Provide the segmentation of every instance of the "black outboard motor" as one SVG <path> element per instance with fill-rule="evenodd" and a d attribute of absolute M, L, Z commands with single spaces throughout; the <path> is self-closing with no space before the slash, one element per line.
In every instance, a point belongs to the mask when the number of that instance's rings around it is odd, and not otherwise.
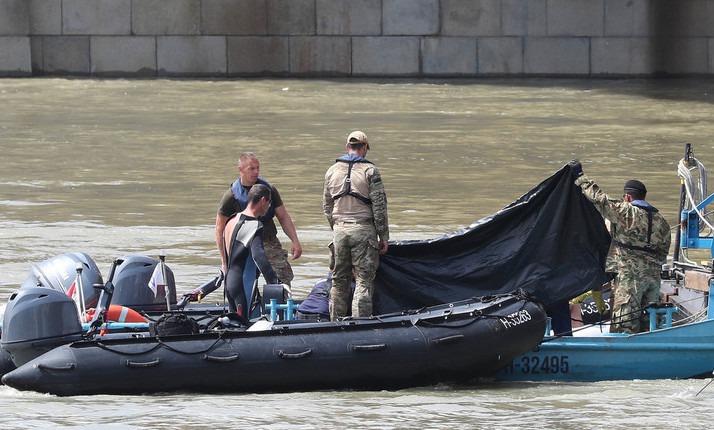
<path fill-rule="evenodd" d="M 32 266 L 29 275 L 21 285 L 21 289 L 40 287 L 50 288 L 67 294 L 72 284 L 77 278 L 77 265 L 81 263 L 82 288 L 85 305 L 85 309 L 95 307 L 99 297 L 99 292 L 93 288 L 93 284 L 103 284 L 102 276 L 96 264 L 89 255 L 79 252 L 72 252 L 53 257 Z"/>
<path fill-rule="evenodd" d="M 111 304 L 127 306 L 138 311 L 145 310 L 167 310 L 166 290 L 159 284 L 155 295 L 149 285 L 154 271 L 161 263 L 153 258 L 141 255 L 129 255 L 119 258 L 112 280 L 114 288 Z M 177 303 L 174 273 L 165 265 L 166 282 L 169 292 L 169 302 L 172 306 Z"/>
<path fill-rule="evenodd" d="M 33 359 L 58 346 L 82 339 L 83 330 L 75 302 L 62 291 L 43 287 L 23 287 L 12 294 L 8 302 L 3 319 L 3 328 L 0 346 L 10 354 L 13 362 L 18 367 Z"/>

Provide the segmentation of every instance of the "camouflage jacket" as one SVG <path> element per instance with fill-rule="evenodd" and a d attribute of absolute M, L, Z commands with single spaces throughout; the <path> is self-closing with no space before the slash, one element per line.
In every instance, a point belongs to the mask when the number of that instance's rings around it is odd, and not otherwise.
<path fill-rule="evenodd" d="M 380 240 L 389 240 L 387 198 L 379 170 L 370 162 L 360 157 L 353 157 L 354 161 L 346 156 L 340 158 L 326 171 L 323 196 L 323 211 L 326 216 L 331 228 L 335 221 L 373 221 Z M 345 194 L 347 184 L 346 179 L 351 165 L 350 180 L 350 193 Z"/>
<path fill-rule="evenodd" d="M 614 252 L 613 261 L 620 271 L 626 266 L 645 266 L 657 268 L 666 261 L 671 242 L 670 226 L 662 215 L 654 207 L 643 201 L 627 202 L 623 200 L 612 200 L 603 192 L 595 182 L 589 179 L 586 175 L 582 175 L 574 183 L 582 189 L 583 194 L 592 202 L 605 219 L 610 220 Z"/>

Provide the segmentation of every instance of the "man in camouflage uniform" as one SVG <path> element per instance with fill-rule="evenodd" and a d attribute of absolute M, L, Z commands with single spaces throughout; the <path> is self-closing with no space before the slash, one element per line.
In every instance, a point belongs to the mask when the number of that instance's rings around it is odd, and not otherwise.
<path fill-rule="evenodd" d="M 292 260 L 301 257 L 302 250 L 293 221 L 288 213 L 276 188 L 259 176 L 260 165 L 257 156 L 251 152 L 245 152 L 240 155 L 238 166 L 239 176 L 233 184 L 226 190 L 221 199 L 217 213 L 215 227 L 216 240 L 222 263 L 222 271 L 226 274 L 226 259 L 223 235 L 226 224 L 231 216 L 244 210 L 247 205 L 247 195 L 253 185 L 260 183 L 271 189 L 271 206 L 261 219 L 264 227 L 264 235 L 263 239 L 266 255 L 281 282 L 290 285 L 294 275 L 286 252 L 277 236 L 277 229 L 273 217 L 277 217 L 283 231 L 292 242 Z"/>
<path fill-rule="evenodd" d="M 373 283 L 379 263 L 379 255 L 387 252 L 389 235 L 387 205 L 386 195 L 379 171 L 376 166 L 364 158 L 370 148 L 367 137 L 362 131 L 354 131 L 348 135 L 346 146 L 347 155 L 341 157 L 326 171 L 323 198 L 323 210 L 333 231 L 334 261 L 333 285 L 331 291 L 329 304 L 330 318 L 334 320 L 347 315 L 351 291 L 350 287 L 353 267 L 356 280 L 356 286 L 352 303 L 352 316 L 363 317 L 372 316 L 372 303 Z"/>
<path fill-rule="evenodd" d="M 611 232 L 614 254 L 609 262 L 617 268 L 617 275 L 614 281 L 614 299 L 612 323 L 610 331 L 633 334 L 647 330 L 649 326 L 647 314 L 643 314 L 642 309 L 650 303 L 658 301 L 659 297 L 661 265 L 666 262 L 671 241 L 670 226 L 657 209 L 645 201 L 647 191 L 645 185 L 637 180 L 630 180 L 625 184 L 623 200 L 612 200 L 591 180 L 583 173 L 581 163 L 576 160 L 570 163 L 571 172 L 576 176 L 575 183 L 604 217 L 611 222 Z"/>

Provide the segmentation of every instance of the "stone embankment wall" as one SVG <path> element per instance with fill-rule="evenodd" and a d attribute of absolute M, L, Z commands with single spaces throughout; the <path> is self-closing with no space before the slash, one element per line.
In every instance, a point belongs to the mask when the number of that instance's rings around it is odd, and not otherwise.
<path fill-rule="evenodd" d="M 214 77 L 255 76 L 436 77 L 523 76 L 603 76 L 708 75 L 714 73 L 714 0 L 0 0 L 0 76 L 61 75 L 98 76 L 191 76 Z"/>

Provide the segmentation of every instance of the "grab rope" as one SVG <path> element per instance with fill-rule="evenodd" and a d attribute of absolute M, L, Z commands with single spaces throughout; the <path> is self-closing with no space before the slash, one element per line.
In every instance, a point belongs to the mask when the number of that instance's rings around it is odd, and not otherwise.
<path fill-rule="evenodd" d="M 153 351 L 162 346 L 167 349 L 174 352 L 186 355 L 192 355 L 205 353 L 214 348 L 223 337 L 225 331 L 218 331 L 218 336 L 214 342 L 206 348 L 198 351 L 183 351 L 171 346 L 159 338 L 156 337 L 157 343 L 144 351 L 136 352 L 129 352 L 111 348 L 100 341 L 95 342 L 99 348 L 100 348 L 113 353 L 125 355 L 142 355 Z"/>

